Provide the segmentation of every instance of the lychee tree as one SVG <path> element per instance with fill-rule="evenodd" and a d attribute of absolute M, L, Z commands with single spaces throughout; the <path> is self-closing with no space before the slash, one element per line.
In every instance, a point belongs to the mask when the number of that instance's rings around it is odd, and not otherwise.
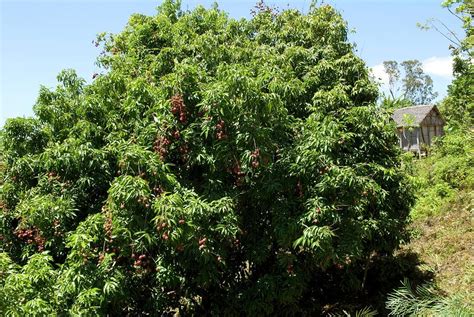
<path fill-rule="evenodd" d="M 178 2 L 164 1 L 155 16 L 133 15 L 121 34 L 101 34 L 95 43 L 104 49 L 98 59 L 103 71 L 88 85 L 70 69 L 59 73 L 57 89 L 41 88 L 35 108 L 35 118 L 8 119 L 2 132 L 5 168 L 1 190 L 0 311 L 8 315 L 23 315 L 33 312 L 40 315 L 165 315 L 170 314 L 259 315 L 320 313 L 324 294 L 338 276 L 348 291 L 359 290 L 366 277 L 363 273 L 373 255 L 390 254 L 404 237 L 411 194 L 399 166 L 396 136 L 386 116 L 374 106 L 378 88 L 369 80 L 368 70 L 347 39 L 347 24 L 331 6 L 312 6 L 307 15 L 295 10 L 278 11 L 261 5 L 251 19 L 234 20 L 217 8 L 182 11 Z"/>

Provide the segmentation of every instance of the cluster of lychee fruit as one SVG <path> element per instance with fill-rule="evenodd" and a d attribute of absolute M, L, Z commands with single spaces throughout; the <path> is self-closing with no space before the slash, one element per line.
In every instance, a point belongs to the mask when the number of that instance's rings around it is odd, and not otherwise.
<path fill-rule="evenodd" d="M 166 158 L 169 152 L 169 149 L 173 139 L 177 141 L 181 138 L 181 133 L 178 129 L 170 133 L 169 132 L 164 135 L 157 136 L 154 142 L 153 147 L 154 151 L 159 154 L 160 158 L 163 160 Z M 183 159 L 184 159 L 189 152 L 189 147 L 187 143 L 185 143 L 180 145 L 178 149 Z"/>
<path fill-rule="evenodd" d="M 252 168 L 256 169 L 257 168 L 259 167 L 260 150 L 261 149 L 257 148 L 250 154 Z"/>
<path fill-rule="evenodd" d="M 330 168 L 327 166 L 323 166 L 325 167 L 321 167 L 319 171 L 320 174 L 322 175 L 328 172 Z"/>
<path fill-rule="evenodd" d="M 204 237 L 200 239 L 199 239 L 198 243 L 199 247 L 199 250 L 201 250 L 205 248 L 206 246 L 207 239 L 208 238 Z"/>
<path fill-rule="evenodd" d="M 43 251 L 45 247 L 46 238 L 42 237 L 39 231 L 35 226 L 31 228 L 18 229 L 15 231 L 15 235 L 22 240 L 29 244 L 34 244 L 38 247 L 38 251 Z"/>
<path fill-rule="evenodd" d="M 160 186 L 156 186 L 153 188 L 153 192 L 156 196 L 160 196 L 164 191 L 162 187 Z"/>
<path fill-rule="evenodd" d="M 239 186 L 243 185 L 244 181 L 245 173 L 241 170 L 240 163 L 238 162 L 236 162 L 232 168 L 231 171 L 235 178 L 235 183 L 238 187 Z"/>
<path fill-rule="evenodd" d="M 168 153 L 168 148 L 171 143 L 171 141 L 165 136 L 160 136 L 155 139 L 153 146 L 154 151 L 159 154 L 161 159 L 164 159 Z"/>
<path fill-rule="evenodd" d="M 225 131 L 225 123 L 222 119 L 220 120 L 219 120 L 215 127 L 216 131 L 216 136 L 217 140 L 222 140 L 227 138 L 227 135 Z"/>
<path fill-rule="evenodd" d="M 53 222 L 54 235 L 59 237 L 60 236 L 64 236 L 64 232 L 61 229 L 61 223 L 59 219 L 54 219 Z"/>
<path fill-rule="evenodd" d="M 151 269 L 153 260 L 149 259 L 151 258 L 145 254 L 140 254 L 132 253 L 131 257 L 134 261 L 133 266 L 136 268 L 146 269 L 145 270 Z"/>
<path fill-rule="evenodd" d="M 164 230 L 168 227 L 167 223 L 165 222 L 163 222 L 157 225 L 157 231 L 163 231 L 162 235 L 162 239 L 166 241 L 167 240 L 169 240 L 169 231 L 165 231 Z"/>
<path fill-rule="evenodd" d="M 150 208 L 150 202 L 148 197 L 144 196 L 140 196 L 137 200 L 138 203 L 142 205 L 146 208 Z"/>
<path fill-rule="evenodd" d="M 185 124 L 186 124 L 187 120 L 187 116 L 186 109 L 182 95 L 178 94 L 177 94 L 171 97 L 171 111 L 178 119 L 180 123 Z"/>
<path fill-rule="evenodd" d="M 105 253 L 101 252 L 100 251 L 98 259 L 98 263 L 100 264 L 104 261 L 105 257 Z"/>
<path fill-rule="evenodd" d="M 172 135 L 175 140 L 179 140 L 181 136 L 181 135 L 179 130 L 175 130 L 172 134 Z"/>
<path fill-rule="evenodd" d="M 157 225 L 157 231 L 159 232 L 163 231 L 162 235 L 162 239 L 166 241 L 167 240 L 169 240 L 169 237 L 171 228 L 166 222 L 162 222 Z M 183 225 L 187 222 L 183 219 L 180 219 L 178 222 L 179 225 Z M 168 230 L 165 229 L 168 228 Z"/>
<path fill-rule="evenodd" d="M 157 136 L 154 142 L 153 147 L 154 151 L 159 154 L 160 157 L 163 161 L 169 153 L 169 148 L 171 144 L 173 139 L 177 140 L 181 139 L 181 134 L 180 130 L 176 129 L 173 131 L 169 130 L 162 134 Z M 188 119 L 187 116 L 188 116 L 185 104 L 182 95 L 176 94 L 170 98 L 171 106 L 171 112 L 175 117 L 182 125 L 186 124 Z M 186 155 L 189 150 L 187 144 L 185 144 L 181 146 L 180 145 L 179 150 L 182 155 Z"/>
<path fill-rule="evenodd" d="M 48 179 L 48 181 L 51 181 L 58 178 L 56 177 L 58 176 L 56 172 L 52 171 L 47 173 Z"/>
<path fill-rule="evenodd" d="M 112 239 L 112 226 L 113 226 L 112 222 L 112 218 L 110 214 L 108 215 L 107 215 L 104 223 L 104 227 L 105 235 L 108 241 L 111 241 Z"/>
<path fill-rule="evenodd" d="M 184 144 L 179 147 L 179 151 L 181 155 L 186 156 L 189 152 L 189 146 L 186 144 Z"/>

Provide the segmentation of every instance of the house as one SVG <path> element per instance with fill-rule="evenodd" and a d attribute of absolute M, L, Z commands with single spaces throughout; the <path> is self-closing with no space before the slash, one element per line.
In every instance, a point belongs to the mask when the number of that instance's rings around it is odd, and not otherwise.
<path fill-rule="evenodd" d="M 400 147 L 404 150 L 419 153 L 417 155 L 426 154 L 427 146 L 431 145 L 434 137 L 442 136 L 445 133 L 443 129 L 445 122 L 436 106 L 432 105 L 419 105 L 417 106 L 407 107 L 396 110 L 392 116 L 392 118 L 396 124 Z"/>

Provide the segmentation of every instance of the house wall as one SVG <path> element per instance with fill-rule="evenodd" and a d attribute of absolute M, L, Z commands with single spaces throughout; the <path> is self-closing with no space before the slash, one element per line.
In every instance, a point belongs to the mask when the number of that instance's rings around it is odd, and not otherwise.
<path fill-rule="evenodd" d="M 416 127 L 417 128 L 412 128 L 408 129 L 408 128 L 403 129 L 403 128 L 398 130 L 398 134 L 400 142 L 400 146 L 403 150 L 407 151 L 412 150 L 418 150 L 417 136 L 420 131 L 420 128 Z"/>
<path fill-rule="evenodd" d="M 444 133 L 444 128 L 443 130 L 444 123 L 443 119 L 439 115 L 437 111 L 432 110 L 425 118 L 420 124 L 421 128 L 421 139 L 420 141 L 427 145 L 431 145 L 433 141 L 434 137 L 442 136 Z"/>

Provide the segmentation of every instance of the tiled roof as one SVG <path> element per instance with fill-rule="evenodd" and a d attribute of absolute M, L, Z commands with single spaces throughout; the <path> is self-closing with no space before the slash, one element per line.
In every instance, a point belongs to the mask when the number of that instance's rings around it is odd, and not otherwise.
<path fill-rule="evenodd" d="M 407 107 L 398 109 L 393 113 L 392 118 L 395 122 L 398 127 L 407 125 L 404 114 L 409 116 L 409 121 L 410 125 L 414 125 L 415 126 L 420 124 L 430 112 L 434 107 L 437 111 L 436 106 L 432 105 L 416 105 L 418 106 Z"/>

